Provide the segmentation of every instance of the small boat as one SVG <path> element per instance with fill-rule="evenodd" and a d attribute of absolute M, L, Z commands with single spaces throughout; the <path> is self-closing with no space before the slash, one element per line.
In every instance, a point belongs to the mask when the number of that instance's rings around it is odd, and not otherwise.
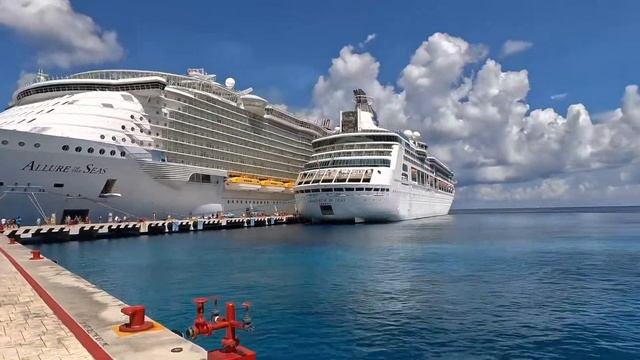
<path fill-rule="evenodd" d="M 295 185 L 295 182 L 291 181 L 289 181 L 284 183 L 285 190 L 284 191 L 288 193 L 293 193 L 293 189 Z"/>
<path fill-rule="evenodd" d="M 229 177 L 225 183 L 227 189 L 238 190 L 259 190 L 261 187 L 261 182 L 257 179 L 249 177 L 243 176 L 237 176 L 233 177 Z"/>
<path fill-rule="evenodd" d="M 285 185 L 283 182 L 275 180 L 269 179 L 265 180 L 260 181 L 261 187 L 261 191 L 272 192 L 281 192 L 285 190 Z"/>

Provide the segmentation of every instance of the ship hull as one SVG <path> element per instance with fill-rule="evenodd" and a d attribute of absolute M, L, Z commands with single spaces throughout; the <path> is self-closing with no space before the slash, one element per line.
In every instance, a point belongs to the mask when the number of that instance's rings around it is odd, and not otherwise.
<path fill-rule="evenodd" d="M 296 193 L 296 206 L 302 216 L 315 222 L 390 222 L 445 215 L 449 212 L 453 199 L 453 195 L 433 190 L 427 190 L 410 185 L 400 183 L 390 187 L 390 191 L 350 191 L 330 192 Z"/>
<path fill-rule="evenodd" d="M 0 130 L 0 139 L 9 139 L 8 145 L 0 145 L 0 217 L 9 219 L 21 217 L 24 225 L 35 223 L 37 218 L 49 217 L 54 213 L 57 223 L 61 222 L 65 214 L 88 215 L 92 221 L 106 221 L 109 217 L 148 218 L 184 217 L 192 215 L 213 215 L 193 213 L 198 209 L 211 209 L 211 213 L 217 209 L 238 214 L 247 210 L 270 212 L 294 212 L 293 194 L 234 190 L 224 189 L 225 176 L 212 176 L 209 184 L 184 181 L 156 179 L 141 167 L 141 161 L 133 159 L 130 155 L 123 157 L 97 154 L 97 149 L 92 155 L 85 152 L 89 147 L 100 148 L 105 145 L 97 142 L 8 130 Z M 104 195 L 104 186 L 108 179 L 116 179 L 115 188 L 109 193 Z M 63 145 L 71 145 L 68 151 L 61 150 Z M 75 147 L 81 147 L 83 151 L 75 152 Z"/>

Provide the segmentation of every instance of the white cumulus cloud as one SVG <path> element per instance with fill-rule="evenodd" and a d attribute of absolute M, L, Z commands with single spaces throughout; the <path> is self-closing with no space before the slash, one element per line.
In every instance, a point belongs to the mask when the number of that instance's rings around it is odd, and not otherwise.
<path fill-rule="evenodd" d="M 25 38 L 35 47 L 37 55 L 37 61 L 39 65 L 66 68 L 77 65 L 92 64 L 118 60 L 122 57 L 124 51 L 117 39 L 117 34 L 113 31 L 104 31 L 89 16 L 75 12 L 68 0 L 0 0 L 0 25 L 8 27 Z"/>
<path fill-rule="evenodd" d="M 374 40 L 377 36 L 377 34 L 376 33 L 372 33 L 367 35 L 366 39 L 358 44 L 359 48 L 363 48 L 369 43 Z"/>
<path fill-rule="evenodd" d="M 504 70 L 501 64 L 487 57 L 486 47 L 470 44 L 461 38 L 437 32 L 421 44 L 398 76 L 397 85 L 381 84 L 378 79 L 380 64 L 369 52 L 358 52 L 351 46 L 345 46 L 333 60 L 327 75 L 320 76 L 314 88 L 312 116 L 338 119 L 339 111 L 353 108 L 351 89 L 362 88 L 374 98 L 381 125 L 391 129 L 410 129 L 420 131 L 435 155 L 443 159 L 456 171 L 460 184 L 460 198 L 472 201 L 503 201 L 532 202 L 552 199 L 567 201 L 578 196 L 597 187 L 604 192 L 621 193 L 639 179 L 632 167 L 621 176 L 619 172 L 640 157 L 640 96 L 637 85 L 630 85 L 625 90 L 621 107 L 594 122 L 584 104 L 571 104 L 563 115 L 552 109 L 531 109 L 526 100 L 530 87 L 528 72 Z M 608 183 L 604 178 L 590 184 L 579 180 L 585 176 L 598 177 L 605 173 L 617 179 L 617 184 Z M 475 197 L 468 194 L 482 194 Z"/>
<path fill-rule="evenodd" d="M 569 95 L 566 93 L 557 93 L 559 94 L 554 94 L 550 96 L 550 99 L 552 100 L 556 100 L 558 101 L 563 100 Z"/>
<path fill-rule="evenodd" d="M 501 57 L 505 57 L 513 55 L 527 50 L 533 46 L 533 43 L 531 42 L 520 40 L 508 40 L 503 43 L 501 50 Z"/>

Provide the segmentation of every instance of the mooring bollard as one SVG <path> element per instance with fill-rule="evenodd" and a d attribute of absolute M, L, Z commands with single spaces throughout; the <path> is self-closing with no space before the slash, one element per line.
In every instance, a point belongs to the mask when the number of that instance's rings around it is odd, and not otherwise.
<path fill-rule="evenodd" d="M 41 254 L 40 250 L 32 250 L 31 253 L 32 256 L 31 257 L 29 260 L 40 260 L 44 259 L 41 255 Z"/>
<path fill-rule="evenodd" d="M 119 330 L 122 332 L 138 332 L 147 330 L 153 327 L 153 323 L 149 321 L 145 321 L 145 307 L 142 305 L 133 305 L 135 306 L 122 307 L 121 312 L 129 317 L 129 322 L 119 326 Z"/>

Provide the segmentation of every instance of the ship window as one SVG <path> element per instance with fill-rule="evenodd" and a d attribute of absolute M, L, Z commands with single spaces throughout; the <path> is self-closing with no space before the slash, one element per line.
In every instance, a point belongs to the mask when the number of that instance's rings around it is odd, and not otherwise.
<path fill-rule="evenodd" d="M 64 184 L 60 183 L 54 183 L 53 187 L 56 188 L 63 188 L 64 186 Z"/>
<path fill-rule="evenodd" d="M 63 151 L 68 151 L 69 149 L 69 145 L 63 145 L 62 148 Z"/>
<path fill-rule="evenodd" d="M 130 115 L 130 117 L 133 121 L 135 118 L 135 116 L 134 115 Z"/>
<path fill-rule="evenodd" d="M 355 191 L 364 191 L 364 188 L 355 188 Z"/>
<path fill-rule="evenodd" d="M 30 123 L 36 120 L 36 118 L 32 118 L 32 119 L 27 122 Z"/>
<path fill-rule="evenodd" d="M 315 192 L 313 193 L 318 192 L 319 192 L 319 189 L 311 189 L 310 192 Z"/>
<path fill-rule="evenodd" d="M 126 101 L 130 101 L 131 102 L 133 101 L 133 97 L 131 95 L 125 94 L 121 94 L 122 98 Z"/>
<path fill-rule="evenodd" d="M 111 139 L 114 141 L 116 141 L 116 137 L 114 136 L 113 135 Z"/>
<path fill-rule="evenodd" d="M 111 156 L 115 156 L 116 155 L 116 151 L 115 150 L 111 150 L 110 153 Z"/>
<path fill-rule="evenodd" d="M 122 130 L 125 130 L 126 128 L 125 124 L 124 126 L 123 124 L 121 127 Z"/>
<path fill-rule="evenodd" d="M 51 109 L 46 112 L 49 113 L 53 111 L 55 109 Z"/>
<path fill-rule="evenodd" d="M 331 188 L 324 188 L 320 190 L 323 192 L 331 192 L 334 190 Z"/>
<path fill-rule="evenodd" d="M 105 139 L 105 135 L 100 135 L 100 139 Z"/>
<path fill-rule="evenodd" d="M 4 182 L 0 182 L 0 186 L 4 186 Z"/>
<path fill-rule="evenodd" d="M 103 155 L 105 153 L 105 149 L 100 149 L 99 152 L 99 154 Z"/>
<path fill-rule="evenodd" d="M 188 181 L 190 182 L 205 183 L 211 183 L 211 175 L 206 174 L 194 173 L 190 176 L 190 177 Z"/>
<path fill-rule="evenodd" d="M 91 147 L 87 149 L 88 154 L 89 153 L 93 153 L 94 152 L 94 148 Z"/>
<path fill-rule="evenodd" d="M 17 143 L 19 144 L 18 145 L 21 147 L 22 147 L 26 144 L 22 141 L 21 141 Z"/>
<path fill-rule="evenodd" d="M 345 188 L 345 191 L 354 191 L 354 188 Z"/>
<path fill-rule="evenodd" d="M 365 191 L 371 191 L 374 189 L 370 188 L 365 188 Z"/>
<path fill-rule="evenodd" d="M 114 106 L 112 104 L 108 103 L 101 103 L 101 106 L 107 108 L 114 108 Z"/>
<path fill-rule="evenodd" d="M 135 128 L 133 127 L 131 127 L 131 131 L 135 131 Z"/>
<path fill-rule="evenodd" d="M 39 148 L 41 146 L 40 143 L 35 143 L 34 146 L 35 148 Z"/>
<path fill-rule="evenodd" d="M 336 192 L 341 192 L 345 190 L 342 188 L 334 188 L 333 191 Z"/>
<path fill-rule="evenodd" d="M 82 147 L 78 146 L 76 147 L 75 148 L 76 153 L 77 152 L 81 152 L 82 151 Z"/>
<path fill-rule="evenodd" d="M 121 151 L 120 154 L 121 157 L 125 157 L 126 156 L 126 152 L 125 151 Z"/>
<path fill-rule="evenodd" d="M 8 145 L 8 141 L 6 140 L 2 140 L 1 144 L 2 142 L 2 145 Z"/>

